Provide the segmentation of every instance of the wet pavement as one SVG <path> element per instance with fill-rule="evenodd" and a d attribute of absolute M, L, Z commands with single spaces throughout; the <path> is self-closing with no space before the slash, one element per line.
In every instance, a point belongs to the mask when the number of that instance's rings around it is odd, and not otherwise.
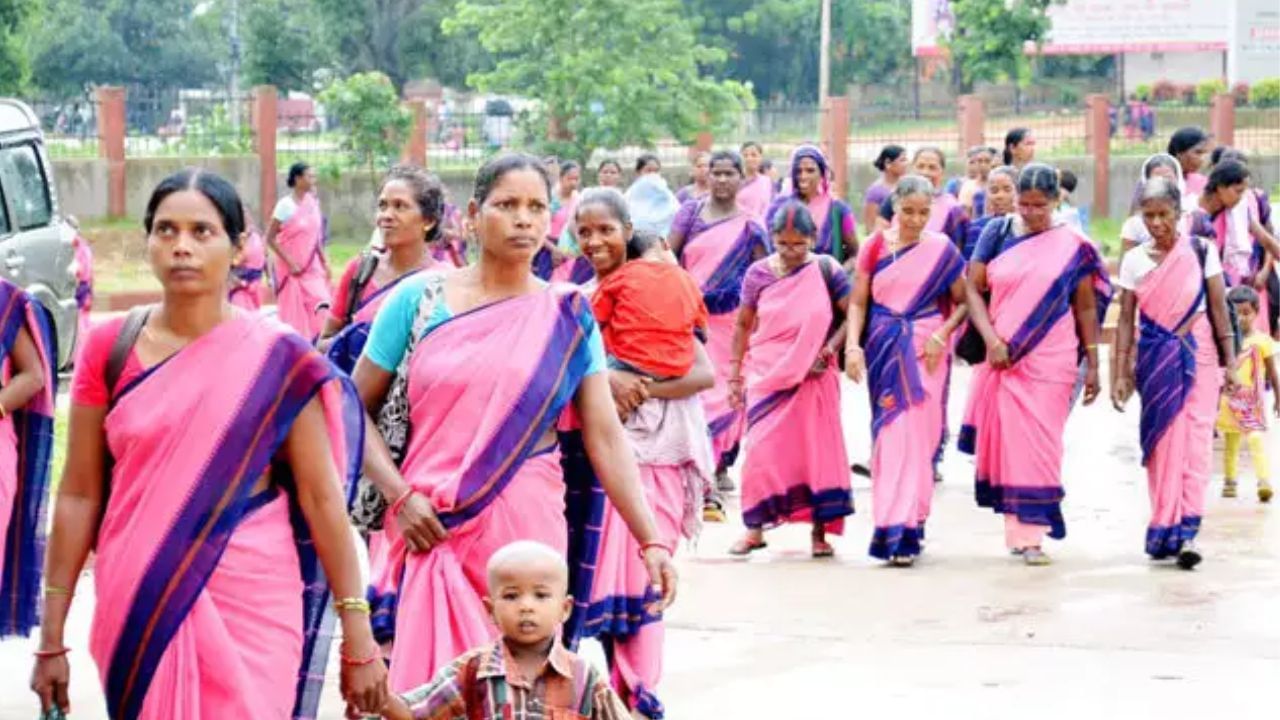
<path fill-rule="evenodd" d="M 670 720 L 887 717 L 904 718 L 1273 718 L 1280 716 L 1275 686 L 1280 679 L 1280 507 L 1257 504 L 1251 472 L 1243 472 L 1240 499 L 1221 499 L 1220 458 L 1200 542 L 1207 561 L 1193 573 L 1149 562 L 1141 551 L 1148 509 L 1145 474 L 1139 463 L 1136 400 L 1123 416 L 1101 403 L 1074 413 L 1065 436 L 1068 537 L 1047 547 L 1055 562 L 1048 568 L 1028 568 L 1004 551 L 1002 520 L 972 503 L 972 463 L 952 450 L 946 455 L 926 552 L 914 569 L 889 569 L 865 555 L 871 532 L 869 483 L 855 477 L 858 511 L 841 538 L 831 538 L 839 554 L 831 560 L 810 560 L 806 527 L 787 527 L 768 534 L 770 547 L 745 560 L 732 559 L 724 552 L 741 531 L 735 512 L 724 525 L 708 525 L 695 547 L 681 547 L 682 595 L 669 615 L 663 696 Z M 68 634 L 73 664 L 73 705 L 76 718 L 104 718 L 94 667 L 85 654 L 90 584 L 82 583 Z M 0 720 L 31 718 L 37 713 L 26 689 L 31 647 L 23 640 L 0 643 Z M 865 391 L 844 384 L 850 456 L 866 457 L 869 442 Z M 959 369 L 953 384 L 952 427 L 957 428 L 968 374 Z M 334 682 L 329 684 L 321 717 L 341 717 Z M 1280 467 L 1280 431 L 1273 428 L 1268 439 L 1273 476 Z"/>

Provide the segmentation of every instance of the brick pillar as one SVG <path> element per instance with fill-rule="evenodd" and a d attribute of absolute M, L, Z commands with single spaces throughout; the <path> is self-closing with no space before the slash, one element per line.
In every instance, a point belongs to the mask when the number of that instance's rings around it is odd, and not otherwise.
<path fill-rule="evenodd" d="M 1225 93 L 1215 96 L 1213 101 L 1210 120 L 1211 132 L 1217 144 L 1230 146 L 1234 146 L 1235 114 L 1235 101 L 1233 95 Z"/>
<path fill-rule="evenodd" d="M 1092 94 L 1087 97 L 1086 126 L 1086 148 L 1094 163 L 1093 192 L 1092 217 L 1110 217 L 1109 177 L 1110 173 L 1110 98 L 1104 94 Z"/>
<path fill-rule="evenodd" d="M 402 154 L 402 161 L 409 164 L 425 167 L 427 160 L 427 110 L 424 102 L 420 100 L 409 100 L 404 102 L 404 106 L 412 113 L 412 121 L 409 138 Z"/>
<path fill-rule="evenodd" d="M 438 99 L 427 99 L 424 103 L 425 126 L 423 139 L 424 153 L 423 167 L 429 167 L 429 161 L 431 139 L 438 136 L 440 128 L 440 109 L 443 103 Z"/>
<path fill-rule="evenodd" d="M 834 197 L 845 199 L 848 188 L 848 144 L 850 124 L 850 104 L 847 96 L 834 96 L 826 98 L 823 125 L 823 143 L 826 149 L 828 161 L 833 173 L 832 183 Z"/>
<path fill-rule="evenodd" d="M 981 98 L 975 95 L 965 95 L 957 98 L 958 138 L 959 145 L 957 157 L 962 160 L 970 148 L 985 144 L 985 103 Z"/>
<path fill-rule="evenodd" d="M 694 145 L 690 148 L 689 155 L 690 164 L 695 160 L 698 154 L 705 152 L 711 152 L 714 145 L 714 137 L 712 133 L 704 130 L 696 135 Z"/>
<path fill-rule="evenodd" d="M 99 157 L 107 161 L 108 173 L 107 212 L 109 217 L 117 218 L 126 216 L 126 162 L 125 151 L 126 113 L 125 109 L 126 91 L 121 87 L 104 87 L 97 88 L 95 94 L 98 105 L 97 117 L 99 142 Z"/>
<path fill-rule="evenodd" d="M 254 132 L 260 166 L 260 194 L 258 212 L 263 228 L 273 211 L 277 198 L 277 186 L 278 180 L 276 144 L 278 116 L 278 92 L 274 86 L 260 85 L 253 88 L 253 110 Z"/>

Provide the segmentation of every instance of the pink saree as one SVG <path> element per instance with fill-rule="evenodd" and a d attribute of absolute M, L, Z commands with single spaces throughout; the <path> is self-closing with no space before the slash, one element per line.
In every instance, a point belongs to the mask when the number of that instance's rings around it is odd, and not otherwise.
<path fill-rule="evenodd" d="M 871 468 L 875 528 L 869 554 L 882 560 L 918 555 L 933 496 L 935 454 L 944 431 L 950 359 L 949 355 L 930 373 L 922 361 L 928 339 L 945 323 L 944 311 L 949 311 L 950 286 L 964 273 L 963 259 L 953 244 L 943 235 L 927 231 L 917 243 L 895 257 L 883 251 L 883 234 L 869 241 L 866 259 L 859 266 L 870 266 L 872 304 L 868 312 L 865 347 L 872 412 L 873 450 Z"/>
<path fill-rule="evenodd" d="M 853 513 L 849 468 L 841 421 L 838 370 L 833 365 L 814 375 L 811 370 L 833 328 L 832 303 L 850 292 L 846 276 L 832 259 L 818 256 L 784 277 L 776 277 L 763 259 L 751 271 L 767 273 L 773 278 L 760 289 L 757 301 L 757 326 L 749 340 L 750 363 L 746 373 L 747 422 L 746 455 L 742 475 L 742 503 L 744 523 L 748 528 L 767 528 L 790 522 L 824 523 L 829 533 L 842 534 L 844 517 Z"/>
<path fill-rule="evenodd" d="M 394 628 L 390 683 L 393 690 L 400 693 L 426 683 L 436 671 L 470 648 L 491 642 L 499 636 L 483 606 L 486 564 L 494 551 L 516 540 L 533 538 L 565 553 L 569 538 L 565 504 L 566 490 L 558 448 L 539 445 L 577 391 L 590 363 L 588 336 L 594 324 L 588 302 L 577 290 L 554 285 L 546 290 L 481 307 L 451 318 L 430 330 L 407 360 L 410 439 L 401 474 L 432 503 L 450 536 L 426 554 L 409 553 L 395 521 L 385 522 L 389 563 L 375 579 L 371 593 L 379 599 L 380 622 Z"/>
<path fill-rule="evenodd" d="M 76 283 L 75 297 L 78 311 L 77 339 L 81 344 L 88 337 L 93 297 L 93 254 L 89 242 L 77 233 L 73 241 Z"/>
<path fill-rule="evenodd" d="M 328 306 L 332 301 L 329 272 L 323 253 L 322 240 L 323 219 L 319 202 L 313 194 L 308 194 L 297 206 L 295 213 L 280 228 L 276 241 L 282 251 L 301 267 L 299 276 L 291 276 L 287 264 L 278 256 L 275 261 L 276 299 L 280 319 L 309 341 L 314 340 L 323 328 Z"/>
<path fill-rule="evenodd" d="M 90 641 L 112 718 L 191 719 L 313 717 L 319 697 L 333 622 L 327 586 L 297 502 L 288 468 L 273 461 L 295 418 L 314 397 L 321 400 L 329 427 L 334 461 L 349 489 L 360 468 L 363 418 L 355 388 L 294 333 L 275 321 L 241 316 L 225 322 L 118 390 L 105 422 L 106 442 L 114 459 L 109 498 L 99 533 L 94 578 L 97 598 Z M 260 478 L 270 472 L 273 482 L 268 490 L 254 492 Z"/>
<path fill-rule="evenodd" d="M 692 207 L 692 219 L 684 233 L 685 242 L 681 250 L 680 263 L 700 285 L 709 314 L 707 349 L 715 371 L 715 386 L 701 394 L 712 438 L 713 450 L 718 463 L 726 468 L 733 463 L 744 428 L 745 416 L 730 406 L 728 383 L 732 358 L 732 342 L 743 279 L 757 249 L 764 252 L 769 245 L 763 229 L 744 213 L 712 223 L 706 223 L 700 217 L 700 203 Z"/>
<path fill-rule="evenodd" d="M 1157 559 L 1176 555 L 1198 533 L 1204 508 L 1205 490 L 1211 477 L 1213 432 L 1221 381 L 1211 325 L 1201 306 L 1204 296 L 1203 270 L 1191 243 L 1204 241 L 1183 239 L 1167 257 L 1141 281 L 1135 291 L 1141 318 L 1135 381 L 1142 401 L 1140 439 L 1149 481 L 1152 515 L 1146 536 L 1146 552 Z"/>
<path fill-rule="evenodd" d="M 262 281 L 266 266 L 266 256 L 265 247 L 260 233 L 252 229 L 248 234 L 240 263 L 232 267 L 231 288 L 229 294 L 229 300 L 233 305 L 249 311 L 256 311 L 261 308 L 263 301 L 263 288 Z"/>
<path fill-rule="evenodd" d="M 763 225 L 768 211 L 774 199 L 774 188 L 772 180 L 767 175 L 759 174 L 753 179 L 746 182 L 741 186 L 737 195 L 737 204 L 740 210 L 758 223 Z"/>
<path fill-rule="evenodd" d="M 57 380 L 56 365 L 56 336 L 48 315 L 34 298 L 8 281 L 0 280 L 0 370 L 6 384 L 11 376 L 9 356 L 20 330 L 26 329 L 39 353 L 46 386 L 21 408 L 13 408 L 0 423 L 0 639 L 12 635 L 26 636 L 37 624 L 45 539 L 45 511 L 48 492 L 53 443 L 53 419 Z"/>
<path fill-rule="evenodd" d="M 997 371 L 985 362 L 974 369 L 959 449 L 976 455 L 976 498 L 978 505 L 1006 515 L 1006 539 L 1012 548 L 1035 546 L 1046 529 L 1050 538 L 1061 539 L 1067 534 L 1060 504 L 1064 496 L 1061 479 L 1062 441 L 1080 361 L 1080 348 L 1070 301 L 1081 279 L 1092 276 L 1098 300 L 1098 318 L 1104 317 L 1111 288 L 1096 250 L 1084 237 L 1061 225 L 1042 233 L 1007 240 L 1000 253 L 986 265 L 991 294 L 989 311 L 996 333 L 1008 343 L 1011 367 Z"/>

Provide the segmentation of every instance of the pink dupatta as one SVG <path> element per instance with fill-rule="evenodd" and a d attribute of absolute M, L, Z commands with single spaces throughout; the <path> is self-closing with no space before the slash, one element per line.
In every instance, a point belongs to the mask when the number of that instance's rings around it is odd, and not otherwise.
<path fill-rule="evenodd" d="M 769 527 L 787 522 L 824 522 L 831 533 L 842 533 L 844 517 L 853 513 L 849 474 L 841 421 L 838 370 L 832 366 L 815 375 L 810 372 L 832 328 L 832 301 L 849 292 L 847 281 L 841 286 L 834 278 L 844 274 L 831 258 L 818 256 L 786 276 L 772 281 L 760 291 L 757 306 L 757 325 L 748 342 L 752 359 L 746 374 L 748 426 L 742 480 L 742 506 L 745 525 L 752 528 Z M 839 288 L 835 292 L 827 280 L 828 273 Z M 824 271 L 824 262 L 833 266 Z"/>
<path fill-rule="evenodd" d="M 99 530 L 95 574 L 96 598 L 90 649 L 100 670 L 112 718 L 191 719 L 313 717 L 327 661 L 333 615 L 328 610 L 328 591 L 309 533 L 298 508 L 288 467 L 272 464 L 295 418 L 314 397 L 321 401 L 330 430 L 332 459 L 350 489 L 361 465 L 363 413 L 353 386 L 296 335 L 274 321 L 244 315 L 225 322 L 118 391 L 105 421 L 106 441 L 114 461 L 106 510 Z M 275 480 L 268 490 L 254 493 L 255 484 L 269 471 Z"/>
<path fill-rule="evenodd" d="M 1079 344 L 1070 302 L 1080 280 L 1091 275 L 1099 299 L 1098 318 L 1104 317 L 1111 288 L 1096 250 L 1085 238 L 1063 225 L 1041 233 L 1008 240 L 1000 253 L 986 265 L 991 294 L 989 313 L 996 332 L 1008 345 L 1012 367 L 997 371 L 985 363 L 975 368 L 959 449 L 976 454 L 976 499 L 979 506 L 1016 517 L 1023 524 L 1049 526 L 1049 536 L 1058 539 L 1065 537 L 1065 524 L 1060 507 L 1064 494 L 1061 481 L 1062 439 L 1080 359 Z"/>
<path fill-rule="evenodd" d="M 309 193 L 299 202 L 293 215 L 281 225 L 276 240 L 282 252 L 301 265 L 301 273 L 297 276 L 290 275 L 288 265 L 280 258 L 276 258 L 275 268 L 277 306 L 280 318 L 308 340 L 314 339 L 322 329 L 326 315 L 325 308 L 332 300 L 328 268 L 323 255 L 322 239 L 323 219 L 319 203 L 314 194 Z"/>
<path fill-rule="evenodd" d="M 568 541 L 564 499 L 566 492 L 557 450 L 539 446 L 579 388 L 591 361 L 588 337 L 595 324 L 585 297 L 573 287 L 553 286 L 542 291 L 484 306 L 454 317 L 429 330 L 407 361 L 411 436 L 401 472 L 407 481 L 431 502 L 450 535 L 447 541 L 424 554 L 410 554 L 395 522 L 385 523 L 389 561 L 381 579 L 375 578 L 375 593 L 391 599 L 389 611 L 396 639 L 391 661 L 391 686 L 402 692 L 427 682 L 437 670 L 468 649 L 494 640 L 498 634 L 484 609 L 485 567 L 492 552 L 517 539 L 535 539 L 565 552 Z"/>

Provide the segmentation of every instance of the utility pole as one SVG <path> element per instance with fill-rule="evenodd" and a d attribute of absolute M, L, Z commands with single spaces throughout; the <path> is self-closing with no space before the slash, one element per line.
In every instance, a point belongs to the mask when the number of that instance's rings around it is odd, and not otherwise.
<path fill-rule="evenodd" d="M 821 21 L 818 101 L 820 105 L 825 101 L 829 93 L 831 14 L 831 0 L 822 0 L 821 9 Z"/>
<path fill-rule="evenodd" d="M 229 93 L 230 97 L 229 114 L 233 128 L 238 131 L 240 127 L 240 115 L 244 106 L 239 101 L 241 61 L 241 42 L 239 34 L 239 0 L 230 0 L 230 25 L 229 29 L 230 49 L 230 64 Z"/>

